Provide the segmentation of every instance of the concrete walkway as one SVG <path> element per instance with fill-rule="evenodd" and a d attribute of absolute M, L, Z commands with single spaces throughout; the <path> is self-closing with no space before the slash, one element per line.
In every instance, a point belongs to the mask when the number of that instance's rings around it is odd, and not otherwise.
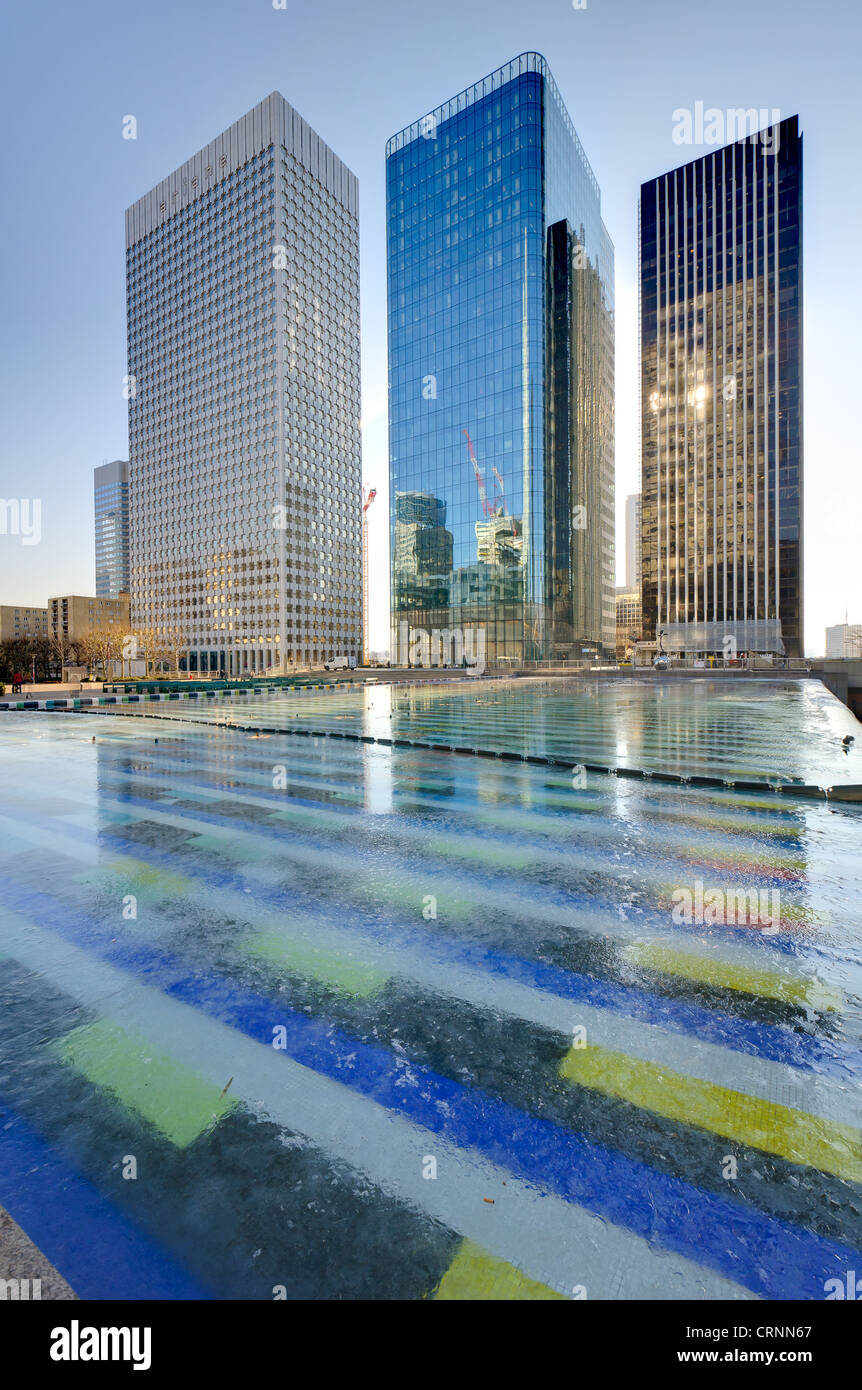
<path fill-rule="evenodd" d="M 76 1300 L 78 1296 L 67 1282 L 4 1208 L 0 1205 L 0 1301 Z"/>

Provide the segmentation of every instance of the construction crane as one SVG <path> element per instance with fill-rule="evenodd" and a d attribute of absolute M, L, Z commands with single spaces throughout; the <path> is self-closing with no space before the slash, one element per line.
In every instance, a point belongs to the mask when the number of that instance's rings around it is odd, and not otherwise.
<path fill-rule="evenodd" d="M 377 495 L 377 488 L 368 489 L 363 488 L 362 527 L 362 664 L 366 667 L 369 663 L 368 631 L 369 627 L 369 592 L 368 569 L 368 510 Z"/>
<path fill-rule="evenodd" d="M 484 478 L 481 472 L 469 432 L 464 429 L 469 455 L 474 471 L 484 517 L 488 517 L 491 511 L 487 496 Z"/>
<path fill-rule="evenodd" d="M 517 534 L 514 517 L 509 515 L 505 495 L 505 490 L 502 477 L 495 464 L 492 469 L 500 495 L 500 499 L 503 515 L 508 517 L 513 538 L 517 538 Z"/>

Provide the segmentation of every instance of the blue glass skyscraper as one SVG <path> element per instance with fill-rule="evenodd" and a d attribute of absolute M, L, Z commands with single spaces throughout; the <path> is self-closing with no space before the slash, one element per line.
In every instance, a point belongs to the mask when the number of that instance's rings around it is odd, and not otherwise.
<path fill-rule="evenodd" d="M 391 526 L 393 657 L 403 660 L 403 635 L 411 629 L 484 629 L 488 660 L 567 659 L 614 646 L 613 317 L 613 248 L 601 218 L 599 188 L 543 57 L 525 53 L 393 137 L 387 147 Z"/>

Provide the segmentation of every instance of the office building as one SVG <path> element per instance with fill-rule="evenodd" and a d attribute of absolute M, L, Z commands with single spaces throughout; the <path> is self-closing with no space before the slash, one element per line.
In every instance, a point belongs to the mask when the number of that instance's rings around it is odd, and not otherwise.
<path fill-rule="evenodd" d="M 826 628 L 826 657 L 842 659 L 852 658 L 857 660 L 862 659 L 862 624 L 845 624 Z"/>
<path fill-rule="evenodd" d="M 19 640 L 33 641 L 38 638 L 49 638 L 51 634 L 48 609 L 44 608 L 15 605 L 0 605 L 0 642 Z"/>
<path fill-rule="evenodd" d="M 128 462 L 119 460 L 101 465 L 94 470 L 95 561 L 96 595 L 107 598 L 117 598 L 121 592 L 130 592 L 129 559 L 129 525 Z"/>
<path fill-rule="evenodd" d="M 586 650 L 613 652 L 615 643 L 613 315 L 613 249 L 601 218 L 599 187 L 543 57 L 526 52 L 395 135 L 387 144 L 390 465 L 393 652 L 402 621 L 423 629 L 484 629 L 488 661 L 568 659 Z M 432 519 L 408 519 L 404 499 L 433 498 Z"/>
<path fill-rule="evenodd" d="M 128 593 L 124 593 L 115 598 L 73 595 L 49 598 L 48 611 L 50 634 L 53 638 L 62 638 L 72 645 L 100 629 L 110 628 L 128 634 L 130 627 L 130 597 Z"/>
<path fill-rule="evenodd" d="M 622 660 L 628 655 L 641 638 L 642 622 L 641 598 L 639 588 L 623 587 L 616 590 L 616 660 Z"/>
<path fill-rule="evenodd" d="M 642 436 L 642 580 L 644 636 L 652 640 L 662 630 L 667 651 L 803 653 L 802 260 L 802 139 L 795 116 L 643 184 L 640 199 L 640 290 Z"/>
<path fill-rule="evenodd" d="M 235 675 L 318 663 L 340 654 L 359 655 L 362 647 L 358 191 L 356 177 L 278 93 L 272 94 L 126 211 L 132 604 L 135 626 L 178 635 L 188 649 L 181 663 L 197 673 L 219 670 Z"/>

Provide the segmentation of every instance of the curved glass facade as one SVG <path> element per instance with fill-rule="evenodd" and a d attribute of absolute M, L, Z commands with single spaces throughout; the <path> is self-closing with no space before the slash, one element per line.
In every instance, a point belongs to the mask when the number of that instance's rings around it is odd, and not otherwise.
<path fill-rule="evenodd" d="M 394 137 L 387 146 L 391 523 L 393 659 L 404 661 L 405 629 L 483 631 L 488 659 L 542 659 L 579 652 L 581 642 L 612 647 L 614 639 L 613 489 L 613 251 L 601 220 L 598 187 L 542 57 L 526 53 Z"/>

